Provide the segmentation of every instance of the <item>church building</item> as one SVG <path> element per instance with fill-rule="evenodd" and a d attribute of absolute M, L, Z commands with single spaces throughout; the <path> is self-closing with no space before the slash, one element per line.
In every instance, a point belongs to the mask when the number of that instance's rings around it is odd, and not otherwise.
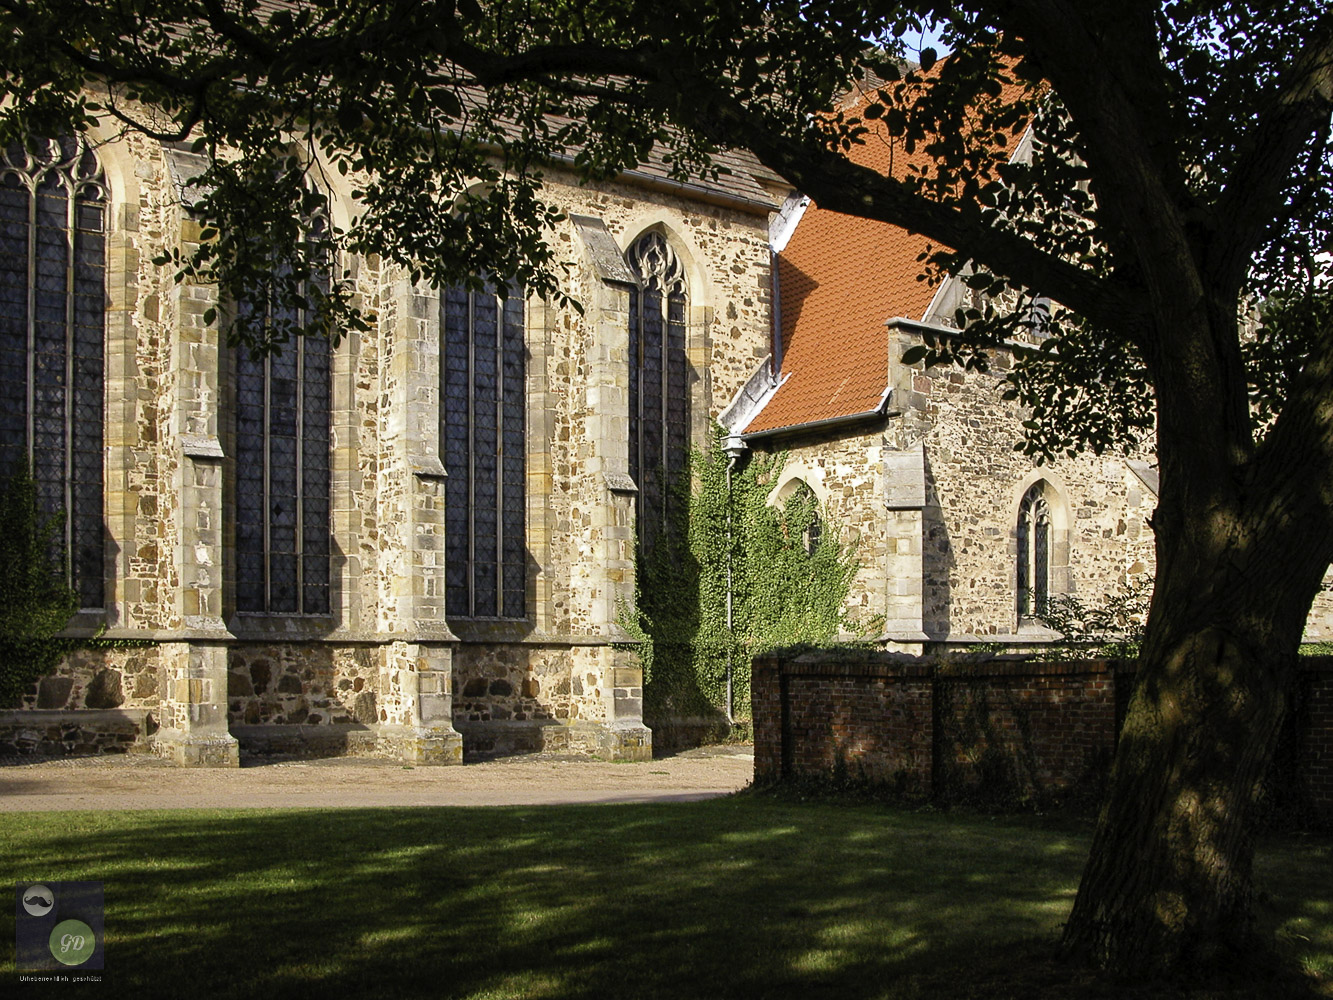
<path fill-rule="evenodd" d="M 82 606 L 67 634 L 95 638 L 0 717 L 0 753 L 82 753 L 146 747 L 184 765 L 236 765 L 239 751 L 374 754 L 415 762 L 460 762 L 464 745 L 478 753 L 550 749 L 637 760 L 652 752 L 642 713 L 642 671 L 615 618 L 634 593 L 635 545 L 650 544 L 663 519 L 667 478 L 686 468 L 688 450 L 707 441 L 712 421 L 769 351 L 771 278 L 768 220 L 787 188 L 748 158 L 725 153 L 717 181 L 681 184 L 656 165 L 594 187 L 548 169 L 544 196 L 567 215 L 552 237 L 569 268 L 566 289 L 582 313 L 497 284 L 478 291 L 426 287 L 375 258 L 330 261 L 353 282 L 372 328 L 332 342 L 308 337 L 265 359 L 227 345 L 225 316 L 264 305 L 219 302 L 216 288 L 181 280 L 156 260 L 199 241 L 187 183 L 203 166 L 188 150 L 112 133 L 10 148 L 0 161 L 0 458 L 10 470 L 29 460 L 46 510 L 63 511 L 70 574 Z M 331 187 L 326 225 L 346 226 L 356 208 L 349 191 Z"/>
<path fill-rule="evenodd" d="M 1151 580 L 1157 481 L 1149 440 L 1137 455 L 1086 455 L 1041 466 L 1014 450 L 1027 414 L 1003 396 L 1005 371 L 1045 336 L 1039 317 L 982 372 L 902 364 L 924 333 L 946 337 L 969 290 L 955 277 L 935 287 L 919 279 L 927 241 L 900 228 L 821 210 L 744 154 L 722 153 L 717 179 L 682 184 L 656 164 L 594 186 L 552 167 L 543 194 L 566 215 L 551 236 L 568 267 L 564 289 L 582 311 L 494 282 L 479 290 L 428 287 L 375 257 L 329 261 L 352 281 L 371 326 L 336 341 L 305 338 L 264 359 L 227 344 L 226 317 L 263 304 L 232 303 L 156 261 L 198 245 L 188 186 L 203 165 L 189 150 L 110 132 L 5 150 L 0 172 L 0 475 L 30 462 L 44 509 L 62 512 L 68 571 L 82 606 L 66 634 L 93 639 L 0 716 L 0 755 L 151 751 L 184 765 L 236 766 L 240 753 L 380 755 L 416 763 L 456 763 L 469 754 L 554 750 L 627 760 L 651 756 L 639 656 L 618 622 L 635 598 L 635 552 L 650 549 L 666 528 L 670 487 L 721 422 L 729 454 L 786 453 L 770 501 L 808 490 L 859 565 L 848 596 L 849 618 L 882 647 L 911 655 L 992 646 L 1032 650 L 1060 639 L 1039 621 L 1041 607 L 1064 594 L 1088 604 Z M 358 206 L 332 170 L 326 215 L 307 224 L 346 227 Z M 888 171 L 886 145 L 870 142 L 850 155 Z M 1333 629 L 1333 603 L 1320 599 L 1310 635 Z"/>

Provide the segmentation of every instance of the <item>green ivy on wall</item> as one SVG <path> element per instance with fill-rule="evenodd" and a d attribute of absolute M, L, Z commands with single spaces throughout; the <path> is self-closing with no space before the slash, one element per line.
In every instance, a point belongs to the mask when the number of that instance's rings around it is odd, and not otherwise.
<path fill-rule="evenodd" d="M 673 485 L 673 520 L 650 555 L 638 557 L 638 611 L 622 608 L 621 625 L 638 640 L 644 671 L 645 719 L 714 716 L 727 710 L 727 675 L 730 656 L 733 716 L 748 719 L 751 657 L 774 648 L 805 644 L 828 644 L 853 627 L 845 616 L 845 602 L 857 565 L 853 548 L 840 544 L 839 533 L 808 488 L 796 491 L 779 505 L 771 505 L 768 498 L 787 456 L 752 454 L 733 469 L 728 483 L 728 457 L 721 446 L 719 428 L 709 450 L 691 455 L 691 476 Z M 731 595 L 731 628 L 728 624 L 728 590 Z"/>

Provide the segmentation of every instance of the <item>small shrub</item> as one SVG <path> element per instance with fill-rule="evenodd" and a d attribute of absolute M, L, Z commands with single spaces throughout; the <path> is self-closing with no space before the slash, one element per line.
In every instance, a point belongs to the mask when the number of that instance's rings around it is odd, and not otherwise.
<path fill-rule="evenodd" d="M 1072 595 L 1060 595 L 1051 598 L 1038 618 L 1043 624 L 1064 635 L 1064 642 L 1051 651 L 1057 655 L 1093 655 L 1121 659 L 1136 658 L 1142 645 L 1152 591 L 1152 579 L 1145 579 L 1128 584 L 1118 594 L 1104 594 L 1101 603 L 1087 604 Z"/>
<path fill-rule="evenodd" d="M 0 602 L 0 705 L 14 705 L 33 682 L 52 671 L 70 644 L 55 638 L 78 608 L 78 598 L 65 575 L 65 556 L 61 536 L 64 520 L 63 513 L 47 515 L 40 510 L 35 483 L 26 462 L 10 476 L 0 493 L 0 580 L 4 580 L 4 600 Z"/>

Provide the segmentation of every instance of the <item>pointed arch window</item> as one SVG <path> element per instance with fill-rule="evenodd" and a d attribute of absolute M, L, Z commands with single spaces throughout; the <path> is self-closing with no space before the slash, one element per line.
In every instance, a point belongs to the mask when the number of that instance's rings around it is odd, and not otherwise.
<path fill-rule="evenodd" d="M 448 474 L 446 485 L 446 613 L 451 617 L 519 620 L 526 617 L 526 500 L 524 295 L 519 287 L 487 284 L 481 291 L 452 286 L 441 297 L 440 427 L 441 459 Z"/>
<path fill-rule="evenodd" d="M 251 613 L 325 615 L 330 612 L 330 568 L 331 546 L 330 501 L 331 344 L 324 336 L 299 336 L 268 356 L 254 357 L 243 344 L 237 347 L 235 400 L 236 512 L 236 610 Z M 270 302 L 238 304 L 239 311 L 264 311 L 265 326 L 285 321 L 303 326 L 305 318 L 300 310 Z M 310 239 L 316 243 L 325 231 L 326 221 L 318 215 L 307 222 Z"/>
<path fill-rule="evenodd" d="M 682 263 L 661 232 L 649 232 L 634 243 L 627 252 L 628 263 L 639 284 L 630 296 L 629 367 L 629 470 L 638 488 L 637 522 L 641 548 L 648 552 L 668 521 L 670 487 L 686 470 L 689 444 L 689 394 L 686 346 L 687 287 Z"/>
<path fill-rule="evenodd" d="M 784 529 L 788 534 L 791 542 L 798 545 L 808 556 L 814 556 L 819 546 L 823 531 L 818 499 L 811 486 L 803 480 L 798 480 L 784 503 Z"/>
<path fill-rule="evenodd" d="M 1027 490 L 1020 503 L 1017 530 L 1017 609 L 1020 622 L 1044 614 L 1050 597 L 1051 557 L 1051 517 L 1049 504 L 1040 481 Z"/>
<path fill-rule="evenodd" d="M 85 609 L 101 608 L 104 603 L 103 441 L 107 185 L 95 154 L 83 140 L 68 138 L 11 145 L 0 154 L 0 401 L 0 476 L 9 475 L 21 462 L 30 462 L 40 502 L 49 512 L 65 511 L 64 542 L 70 579 Z"/>

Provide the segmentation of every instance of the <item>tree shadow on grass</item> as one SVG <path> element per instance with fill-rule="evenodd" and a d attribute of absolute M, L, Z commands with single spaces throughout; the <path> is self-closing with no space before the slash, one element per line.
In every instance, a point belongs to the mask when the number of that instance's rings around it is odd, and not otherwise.
<path fill-rule="evenodd" d="M 1046 955 L 1068 910 L 1087 847 L 1083 836 L 982 819 L 893 813 L 883 810 L 730 799 L 676 806 L 88 814 L 0 817 L 0 834 L 12 846 L 0 876 L 104 880 L 107 906 L 107 982 L 141 996 L 178 996 L 184 988 L 211 997 L 338 995 L 352 997 L 948 997 L 970 995 L 979 969 L 998 982 L 1015 963 Z"/>

